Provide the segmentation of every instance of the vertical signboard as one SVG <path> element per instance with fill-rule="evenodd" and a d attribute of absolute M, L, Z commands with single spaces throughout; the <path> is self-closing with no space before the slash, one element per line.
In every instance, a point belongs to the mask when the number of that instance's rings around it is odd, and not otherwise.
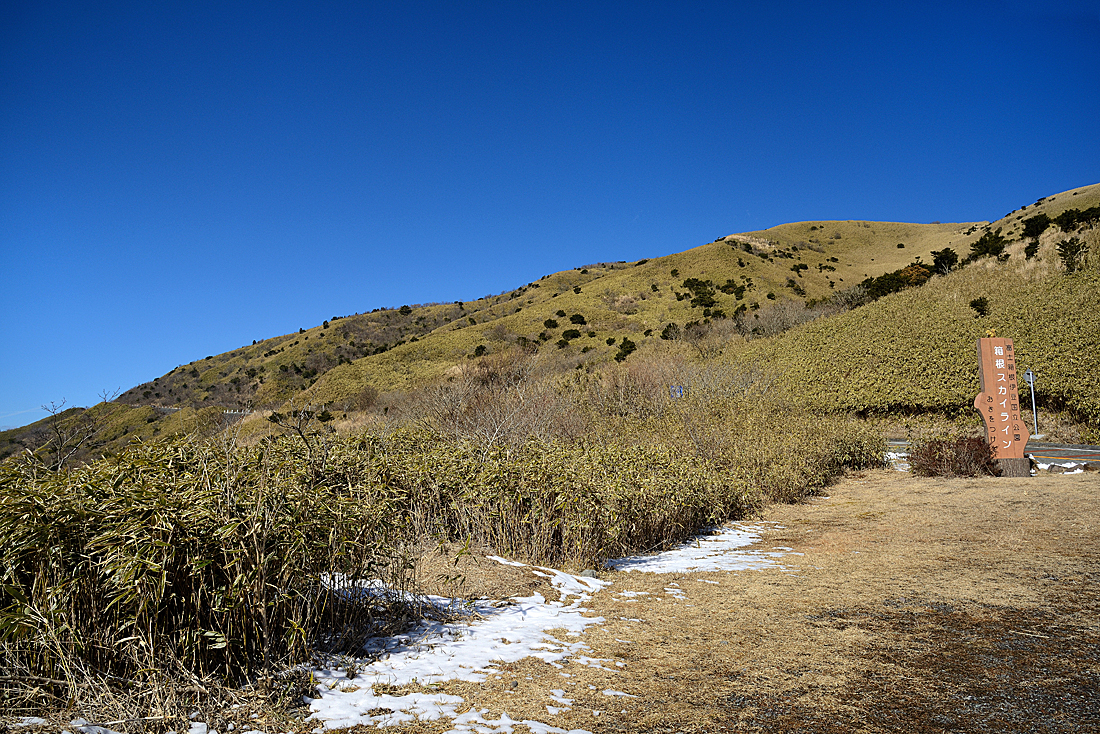
<path fill-rule="evenodd" d="M 987 438 L 994 457 L 998 462 L 1004 476 L 1030 476 L 1030 463 L 1024 453 L 1029 435 L 1020 413 L 1020 404 L 1018 396 L 1016 362 L 1012 339 L 1002 338 L 981 338 L 977 344 L 978 360 L 981 391 L 974 401 L 974 406 L 982 416 Z"/>

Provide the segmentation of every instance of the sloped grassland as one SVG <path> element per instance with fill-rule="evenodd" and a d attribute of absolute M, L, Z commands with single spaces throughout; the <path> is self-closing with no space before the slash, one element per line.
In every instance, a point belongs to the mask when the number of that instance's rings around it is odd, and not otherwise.
<path fill-rule="evenodd" d="M 817 410 L 875 412 L 968 412 L 977 389 L 975 341 L 991 334 L 1013 338 L 1020 372 L 1030 367 L 1038 376 L 1036 387 L 1041 403 L 1048 408 L 1073 410 L 1095 430 L 1100 424 L 1100 387 L 1096 359 L 1100 345 L 1100 269 L 1091 268 L 1069 275 L 1054 267 L 1054 245 L 1051 240 L 1040 253 L 1041 262 L 1021 267 L 1012 260 L 1002 264 L 990 259 L 942 277 L 935 277 L 922 287 L 890 295 L 874 303 L 834 317 L 803 325 L 771 340 L 761 340 L 748 344 L 732 356 L 732 361 L 763 361 L 780 373 L 782 385 L 789 394 Z M 977 298 L 987 298 L 988 312 L 980 317 L 969 303 Z"/>

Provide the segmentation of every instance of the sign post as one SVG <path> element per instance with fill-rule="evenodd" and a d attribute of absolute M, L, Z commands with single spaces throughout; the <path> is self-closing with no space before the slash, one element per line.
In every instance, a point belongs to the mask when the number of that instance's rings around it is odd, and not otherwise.
<path fill-rule="evenodd" d="M 1015 353 L 1011 339 L 997 338 L 980 338 L 977 342 L 978 361 L 981 390 L 973 402 L 982 417 L 991 451 L 999 466 L 1002 476 L 1019 477 L 1030 477 L 1030 460 L 1023 454 L 1029 436 L 1020 414 L 1017 384 Z"/>
<path fill-rule="evenodd" d="M 1029 384 L 1033 411 L 1033 415 L 1034 437 L 1038 439 L 1044 438 L 1040 433 L 1037 425 L 1037 411 L 1036 407 L 1034 383 L 1035 381 L 1035 375 L 1029 367 L 1024 374 L 1024 380 Z"/>

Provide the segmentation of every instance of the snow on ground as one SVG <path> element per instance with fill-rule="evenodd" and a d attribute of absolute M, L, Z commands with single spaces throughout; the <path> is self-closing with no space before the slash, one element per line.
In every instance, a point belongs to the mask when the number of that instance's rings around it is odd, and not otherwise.
<path fill-rule="evenodd" d="M 886 452 L 885 457 L 890 466 L 898 471 L 906 472 L 910 471 L 909 454 L 905 452 Z"/>
<path fill-rule="evenodd" d="M 339 669 L 315 670 L 320 697 L 310 701 L 311 719 L 321 724 L 317 731 L 364 724 L 378 726 L 416 720 L 453 719 L 453 732 L 512 733 L 514 725 L 523 723 L 533 732 L 565 732 L 542 722 L 484 718 L 488 710 L 458 713 L 464 702 L 460 697 L 445 694 L 411 693 L 400 696 L 374 692 L 372 685 L 381 684 L 398 687 L 411 684 L 426 685 L 452 679 L 480 682 L 499 672 L 496 663 L 517 661 L 531 655 L 559 668 L 566 657 L 575 663 L 601 668 L 610 661 L 584 656 L 589 649 L 583 641 L 563 641 L 545 633 L 547 629 L 565 629 L 567 636 L 579 636 L 589 625 L 602 623 L 602 617 L 584 617 L 586 599 L 611 582 L 576 576 L 549 568 L 531 567 L 534 574 L 545 577 L 561 593 L 562 601 L 548 602 L 540 595 L 512 599 L 506 604 L 478 601 L 470 604 L 470 620 L 448 624 L 424 621 L 414 632 L 383 641 L 385 653 L 373 662 L 354 662 Z M 653 556 L 621 559 L 609 564 L 620 569 L 664 573 L 692 570 L 747 570 L 778 566 L 776 559 L 789 551 L 751 551 L 743 549 L 759 540 L 765 523 L 724 528 L 714 535 L 701 536 L 673 550 Z M 564 697 L 564 690 L 552 690 L 547 711 L 550 716 L 566 710 L 572 701 Z M 664 590 L 675 599 L 687 598 L 677 583 Z M 525 565 L 498 557 L 489 557 L 500 563 L 515 566 Z M 623 591 L 623 597 L 641 596 L 643 592 Z M 608 690 L 607 696 L 625 696 L 629 693 Z"/>
<path fill-rule="evenodd" d="M 449 680 L 481 682 L 501 672 L 497 665 L 535 656 L 560 669 L 563 661 L 605 669 L 613 661 L 586 656 L 590 649 L 582 640 L 561 640 L 545 630 L 564 630 L 567 638 L 580 637 L 587 627 L 604 622 L 602 617 L 585 616 L 585 601 L 612 582 L 532 566 L 531 572 L 547 579 L 560 593 L 560 601 L 548 601 L 540 594 L 503 601 L 476 600 L 456 607 L 454 600 L 431 596 L 430 601 L 451 611 L 465 610 L 465 620 L 446 623 L 425 620 L 410 633 L 374 641 L 370 658 L 340 661 L 329 668 L 312 670 L 319 697 L 307 700 L 316 732 L 359 725 L 383 726 L 418 720 L 451 719 L 449 733 L 512 734 L 520 724 L 534 734 L 588 734 L 583 730 L 567 730 L 534 720 L 515 721 L 505 713 L 492 719 L 488 709 L 471 709 L 460 696 L 428 692 L 433 684 Z M 780 547 L 769 551 L 747 550 L 772 523 L 737 524 L 696 538 L 672 550 L 654 555 L 619 559 L 608 564 L 618 569 L 654 573 L 719 570 L 755 570 L 779 566 L 777 559 L 792 552 Z M 566 698 L 564 689 L 548 690 L 547 716 L 570 710 L 572 699 Z M 669 597 L 685 601 L 688 591 L 671 582 L 664 590 Z M 602 693 L 610 699 L 635 695 L 609 688 Z M 625 590 L 619 593 L 625 601 L 646 593 Z M 403 694 L 385 692 L 408 686 L 422 690 Z M 498 557 L 489 557 L 503 565 L 522 566 L 526 565 Z"/>
<path fill-rule="evenodd" d="M 778 527 L 773 523 L 740 523 L 720 529 L 713 535 L 700 535 L 671 550 L 654 555 L 630 557 L 611 561 L 607 564 L 619 571 L 637 571 L 653 573 L 668 573 L 727 570 L 761 570 L 766 568 L 781 567 L 776 559 L 791 554 L 790 549 L 775 549 L 771 551 L 749 550 L 745 548 L 758 542 L 764 529 L 769 526 Z"/>
<path fill-rule="evenodd" d="M 1051 466 L 1060 466 L 1066 470 L 1062 473 L 1069 474 L 1084 473 L 1084 463 L 1080 463 L 1069 461 L 1064 463 L 1058 462 L 1045 463 L 1037 462 L 1036 463 L 1034 472 L 1048 471 Z"/>
<path fill-rule="evenodd" d="M 561 595 L 561 601 L 549 602 L 541 594 L 511 599 L 507 603 L 479 601 L 469 603 L 469 620 L 451 623 L 424 621 L 411 633 L 384 640 L 380 658 L 374 661 L 352 661 L 339 669 L 314 670 L 320 697 L 309 701 L 312 719 L 321 725 L 317 731 L 359 725 L 385 725 L 417 720 L 435 720 L 445 717 L 455 720 L 453 732 L 512 732 L 515 724 L 524 723 L 533 731 L 565 732 L 538 722 L 483 718 L 487 711 L 458 713 L 464 701 L 458 696 L 418 692 L 401 695 L 374 692 L 373 685 L 401 686 L 412 685 L 428 686 L 448 679 L 481 682 L 500 672 L 497 664 L 517 661 L 526 657 L 537 657 L 558 668 L 566 657 L 583 664 L 598 666 L 604 661 L 583 656 L 590 649 L 583 641 L 562 641 L 544 632 L 549 629 L 563 629 L 577 636 L 589 625 L 602 623 L 602 617 L 584 617 L 583 601 L 611 582 L 576 576 L 552 569 L 533 567 L 533 573 L 548 579 Z M 496 561 L 519 566 L 516 562 L 493 557 Z"/>

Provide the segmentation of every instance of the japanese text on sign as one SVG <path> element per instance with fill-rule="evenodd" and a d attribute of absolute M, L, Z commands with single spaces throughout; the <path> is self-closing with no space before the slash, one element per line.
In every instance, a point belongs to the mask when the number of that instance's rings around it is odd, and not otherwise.
<path fill-rule="evenodd" d="M 979 340 L 977 345 L 981 391 L 975 399 L 974 406 L 982 416 L 987 438 L 995 459 L 1024 458 L 1024 451 L 1029 435 L 1021 418 L 1017 387 L 1016 361 L 1012 340 L 1000 338 L 984 338 Z"/>

